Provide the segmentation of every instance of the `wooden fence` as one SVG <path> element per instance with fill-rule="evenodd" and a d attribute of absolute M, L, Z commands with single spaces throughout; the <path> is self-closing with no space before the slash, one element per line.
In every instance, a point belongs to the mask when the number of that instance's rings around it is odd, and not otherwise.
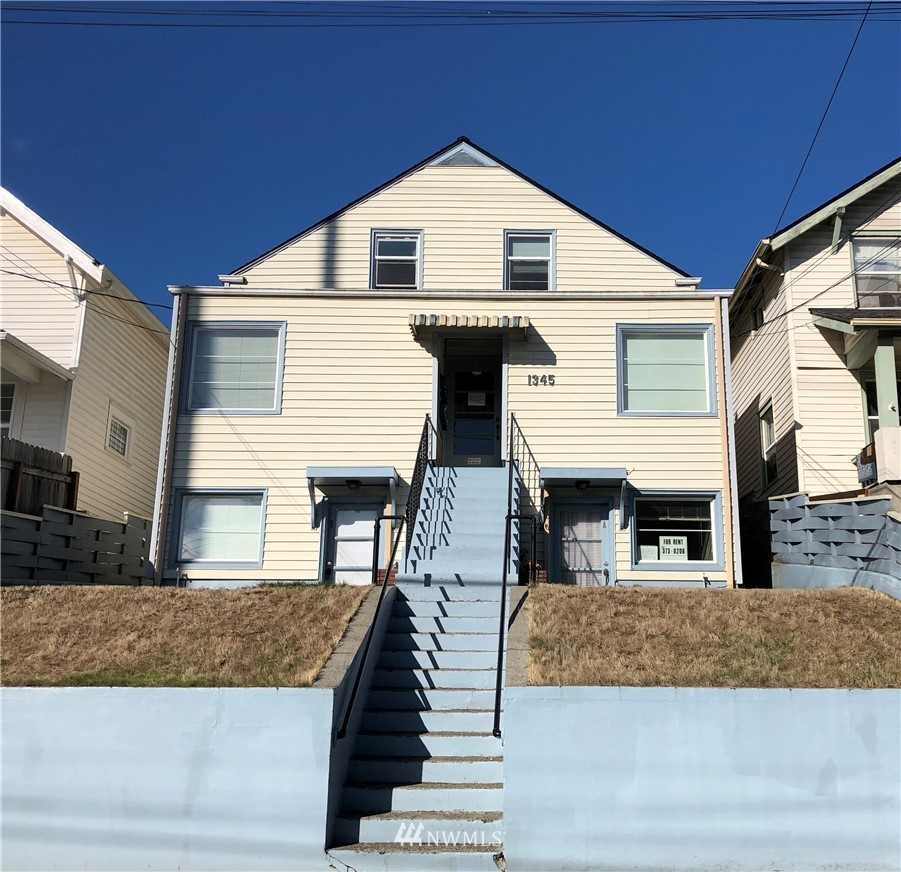
<path fill-rule="evenodd" d="M 4 437 L 0 446 L 0 508 L 8 511 L 36 515 L 40 513 L 44 505 L 60 506 L 71 509 L 76 509 L 78 488 L 78 473 L 72 470 L 72 457 L 6 437 Z"/>
<path fill-rule="evenodd" d="M 0 547 L 0 583 L 5 584 L 142 584 L 147 571 L 151 522 L 126 513 L 124 522 L 101 519 L 62 508 L 44 506 L 40 516 L 4 511 L 0 513 L 2 524 L 2 543 Z"/>

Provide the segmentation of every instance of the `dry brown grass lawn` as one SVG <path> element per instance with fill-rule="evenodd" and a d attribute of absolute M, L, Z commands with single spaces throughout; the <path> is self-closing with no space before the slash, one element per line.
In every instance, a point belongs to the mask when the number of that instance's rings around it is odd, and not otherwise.
<path fill-rule="evenodd" d="M 370 587 L 318 586 L 268 586 L 230 590 L 73 586 L 9 587 L 0 589 L 0 611 L 2 683 L 9 686 L 201 686 L 304 687 L 312 685 Z"/>
<path fill-rule="evenodd" d="M 768 590 L 722 591 L 666 590 L 646 588 L 585 588 L 543 585 L 530 594 L 530 681 L 531 685 L 864 688 L 901 688 L 901 603 L 883 594 L 857 589 L 794 591 Z"/>

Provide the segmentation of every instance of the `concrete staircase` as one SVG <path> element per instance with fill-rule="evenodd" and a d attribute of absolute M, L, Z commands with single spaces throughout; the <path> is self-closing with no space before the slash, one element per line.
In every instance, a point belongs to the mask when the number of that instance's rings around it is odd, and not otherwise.
<path fill-rule="evenodd" d="M 358 732 L 343 794 L 343 806 L 336 822 L 329 858 L 354 870 L 459 870 L 497 870 L 493 856 L 502 850 L 502 791 L 503 769 L 501 740 L 492 735 L 498 637 L 499 585 L 426 585 L 419 583 L 400 583 Z"/>
<path fill-rule="evenodd" d="M 507 506 L 508 473 L 505 468 L 471 468 L 429 467 L 424 481 L 411 546 L 398 577 L 399 581 L 486 583 L 499 583 L 502 571 L 502 547 Z M 512 559 L 509 568 L 509 580 L 516 584 L 516 566 Z M 518 481 L 514 487 L 514 507 L 518 506 L 519 488 Z M 514 541 L 518 532 L 514 525 Z"/>

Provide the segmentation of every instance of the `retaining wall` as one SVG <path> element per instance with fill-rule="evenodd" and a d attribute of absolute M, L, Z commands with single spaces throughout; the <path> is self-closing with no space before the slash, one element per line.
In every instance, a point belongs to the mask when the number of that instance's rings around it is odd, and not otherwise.
<path fill-rule="evenodd" d="M 872 588 L 901 599 L 901 522 L 892 512 L 889 498 L 877 498 L 811 503 L 805 494 L 775 499 L 769 502 L 770 509 L 773 561 L 773 586 L 782 588 L 855 586 Z"/>
<path fill-rule="evenodd" d="M 508 870 L 692 870 L 892 870 L 901 869 L 901 749 L 898 744 L 901 691 L 669 689 L 663 688 L 508 687 L 505 699 L 504 799 L 505 853 Z"/>

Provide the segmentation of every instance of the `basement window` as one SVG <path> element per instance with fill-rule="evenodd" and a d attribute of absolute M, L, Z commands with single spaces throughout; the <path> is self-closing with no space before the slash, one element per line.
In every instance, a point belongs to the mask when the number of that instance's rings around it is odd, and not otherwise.
<path fill-rule="evenodd" d="M 711 492 L 702 494 L 668 493 L 637 495 L 633 503 L 633 569 L 663 568 L 670 570 L 681 569 L 722 568 L 721 500 L 718 493 Z"/>
<path fill-rule="evenodd" d="M 178 515 L 176 525 L 175 562 L 179 565 L 197 564 L 218 567 L 227 566 L 255 568 L 262 566 L 263 521 L 265 517 L 266 489 L 229 491 L 212 489 L 205 491 L 182 491 L 177 499 L 176 508 Z"/>

